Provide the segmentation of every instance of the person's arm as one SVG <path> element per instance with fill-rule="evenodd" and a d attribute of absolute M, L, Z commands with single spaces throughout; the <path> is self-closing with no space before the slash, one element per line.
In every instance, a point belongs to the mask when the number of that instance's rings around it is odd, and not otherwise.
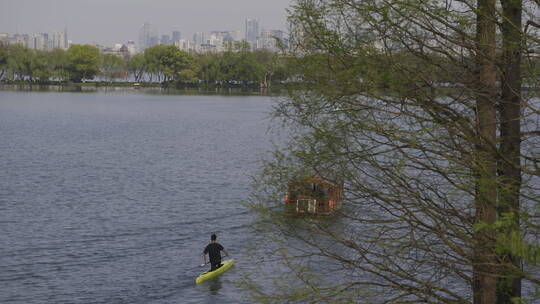
<path fill-rule="evenodd" d="M 224 247 L 222 250 L 225 254 L 225 256 L 229 256 L 229 255 L 226 249 Z"/>
<path fill-rule="evenodd" d="M 203 252 L 203 256 L 204 264 L 205 264 L 209 263 L 207 262 L 207 258 L 208 248 L 206 247 Z"/>

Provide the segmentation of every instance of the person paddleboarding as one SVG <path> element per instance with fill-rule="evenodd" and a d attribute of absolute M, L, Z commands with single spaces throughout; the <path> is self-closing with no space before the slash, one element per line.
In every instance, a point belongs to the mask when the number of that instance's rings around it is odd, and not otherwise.
<path fill-rule="evenodd" d="M 221 261 L 221 251 L 225 252 L 225 256 L 228 256 L 228 252 L 226 250 L 222 245 L 217 242 L 217 238 L 216 234 L 212 234 L 211 237 L 211 243 L 206 246 L 203 252 L 204 265 L 208 263 L 207 255 L 208 256 L 211 267 L 210 271 L 213 271 L 217 269 L 222 266 Z"/>

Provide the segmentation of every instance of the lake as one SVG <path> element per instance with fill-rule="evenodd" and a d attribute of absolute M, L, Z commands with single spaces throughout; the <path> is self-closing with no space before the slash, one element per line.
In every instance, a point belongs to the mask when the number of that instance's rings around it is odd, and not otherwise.
<path fill-rule="evenodd" d="M 249 176 L 257 171 L 260 159 L 272 148 L 268 115 L 274 102 L 271 97 L 251 96 L 191 96 L 142 94 L 127 91 L 78 93 L 0 91 L 0 246 L 0 303 L 230 303 L 249 302 L 244 293 L 234 286 L 234 281 L 253 270 L 257 262 L 246 250 L 257 240 L 252 231 L 253 217 L 241 204 L 249 198 L 251 180 Z M 202 251 L 213 232 L 239 263 L 217 280 L 197 285 L 194 278 L 205 269 L 197 266 L 202 262 Z"/>

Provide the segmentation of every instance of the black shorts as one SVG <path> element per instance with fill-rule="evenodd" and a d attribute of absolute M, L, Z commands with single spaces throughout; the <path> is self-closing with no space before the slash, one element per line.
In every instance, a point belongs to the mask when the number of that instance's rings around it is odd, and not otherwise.
<path fill-rule="evenodd" d="M 217 269 L 222 266 L 221 261 L 220 261 L 216 263 L 211 263 L 211 267 L 210 271 L 213 271 Z"/>

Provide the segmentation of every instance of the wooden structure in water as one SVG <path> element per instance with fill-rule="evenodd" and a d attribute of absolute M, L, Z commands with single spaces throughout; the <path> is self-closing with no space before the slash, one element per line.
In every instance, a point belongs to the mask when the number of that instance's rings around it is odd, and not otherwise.
<path fill-rule="evenodd" d="M 285 212 L 289 215 L 330 215 L 341 208 L 342 204 L 343 184 L 338 186 L 328 182 L 319 177 L 312 177 L 288 182 L 288 190 L 285 196 Z"/>

